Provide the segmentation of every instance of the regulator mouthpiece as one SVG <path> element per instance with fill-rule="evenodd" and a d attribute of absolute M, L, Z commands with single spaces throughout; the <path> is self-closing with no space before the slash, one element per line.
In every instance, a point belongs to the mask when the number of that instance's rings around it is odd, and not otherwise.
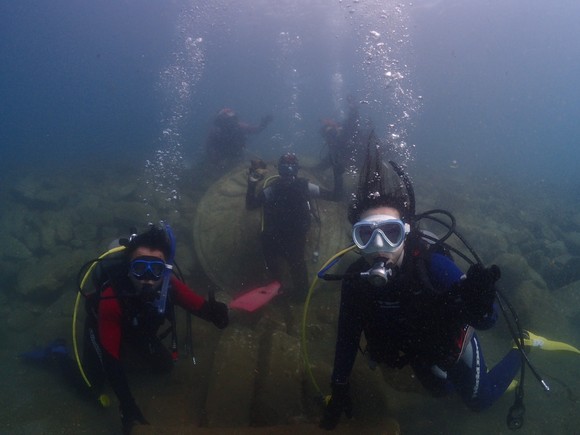
<path fill-rule="evenodd" d="M 145 301 L 149 302 L 155 299 L 156 298 L 158 293 L 151 284 L 145 284 L 139 289 L 138 294 L 138 296 L 144 298 Z"/>
<path fill-rule="evenodd" d="M 372 285 L 377 287 L 381 287 L 385 286 L 389 282 L 389 278 L 393 276 L 393 263 L 382 259 L 378 259 L 374 264 L 371 269 L 366 272 L 362 272 L 361 276 L 367 279 Z"/>

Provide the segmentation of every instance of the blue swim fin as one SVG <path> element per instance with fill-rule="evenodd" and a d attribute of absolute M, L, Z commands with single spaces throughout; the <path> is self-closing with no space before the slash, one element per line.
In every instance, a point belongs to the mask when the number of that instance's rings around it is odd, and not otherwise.
<path fill-rule="evenodd" d="M 25 361 L 34 362 L 45 362 L 55 357 L 62 356 L 67 356 L 69 353 L 65 339 L 59 338 L 50 343 L 47 347 L 43 348 L 37 348 L 30 351 L 24 352 L 19 354 L 19 358 Z"/>

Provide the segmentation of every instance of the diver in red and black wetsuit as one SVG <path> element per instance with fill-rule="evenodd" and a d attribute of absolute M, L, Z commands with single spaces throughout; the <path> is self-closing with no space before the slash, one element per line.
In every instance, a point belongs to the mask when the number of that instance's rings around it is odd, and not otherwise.
<path fill-rule="evenodd" d="M 175 315 L 176 305 L 222 329 L 228 325 L 229 320 L 227 304 L 216 301 L 212 294 L 207 301 L 189 288 L 173 274 L 175 247 L 175 242 L 170 226 L 162 222 L 161 226 L 150 225 L 149 230 L 139 235 L 134 234 L 128 239 L 119 239 L 119 245 L 100 257 L 85 264 L 79 277 L 85 272 L 84 277 L 79 284 L 80 293 L 86 297 L 86 312 L 82 364 L 75 349 L 76 362 L 70 355 L 64 339 L 57 339 L 44 349 L 36 349 L 19 355 L 24 361 L 46 363 L 57 370 L 66 382 L 88 399 L 96 399 L 104 406 L 108 406 L 109 399 L 102 392 L 105 381 L 109 382 L 119 400 L 123 433 L 128 434 L 136 423 L 148 424 L 132 395 L 122 361 L 122 357 L 128 349 L 135 352 L 157 373 L 170 372 L 177 355 L 177 345 Z M 86 294 L 82 288 L 90 275 L 95 286 L 95 292 Z M 170 333 L 172 338 L 171 351 L 166 348 L 161 340 Z M 168 322 L 170 326 L 159 335 L 159 329 Z"/>
<path fill-rule="evenodd" d="M 226 305 L 212 298 L 206 301 L 171 274 L 175 242 L 168 226 L 161 228 L 152 225 L 148 231 L 130 238 L 123 253 L 126 257 L 120 272 L 110 277 L 101 290 L 90 297 L 87 302 L 87 317 L 85 323 L 83 365 L 94 392 L 102 388 L 104 381 L 108 380 L 119 400 L 123 430 L 128 433 L 135 423 L 147 423 L 132 395 L 121 359 L 122 348 L 129 347 L 135 350 L 147 361 L 157 373 L 167 372 L 172 369 L 174 361 L 173 355 L 162 343 L 157 333 L 167 319 L 174 328 L 175 317 L 174 306 L 177 305 L 222 329 L 228 325 L 228 310 Z"/>

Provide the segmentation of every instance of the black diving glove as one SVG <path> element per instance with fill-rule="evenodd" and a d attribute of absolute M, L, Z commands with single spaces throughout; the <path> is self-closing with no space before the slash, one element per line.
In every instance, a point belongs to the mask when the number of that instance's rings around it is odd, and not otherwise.
<path fill-rule="evenodd" d="M 120 409 L 121 413 L 121 419 L 123 434 L 126 435 L 130 434 L 133 427 L 136 423 L 147 425 L 150 423 L 146 420 L 141 411 L 134 401 L 132 401 L 121 405 Z"/>
<path fill-rule="evenodd" d="M 352 418 L 352 403 L 349 392 L 349 383 L 345 384 L 332 384 L 332 395 L 325 409 L 323 418 L 318 427 L 328 430 L 332 430 L 336 427 L 343 412 L 344 412 L 347 418 Z"/>
<path fill-rule="evenodd" d="M 480 264 L 474 264 L 469 269 L 463 282 L 464 289 L 462 297 L 466 303 L 470 306 L 471 310 L 475 314 L 484 314 L 491 311 L 496 297 L 496 290 L 495 283 L 500 279 L 501 275 L 500 269 L 497 265 L 493 265 L 487 268 Z"/>
<path fill-rule="evenodd" d="M 200 317 L 206 320 L 210 321 L 219 329 L 223 329 L 228 326 L 229 322 L 228 306 L 224 303 L 216 301 L 215 298 L 210 296 L 210 297 L 203 306 L 200 312 Z"/>

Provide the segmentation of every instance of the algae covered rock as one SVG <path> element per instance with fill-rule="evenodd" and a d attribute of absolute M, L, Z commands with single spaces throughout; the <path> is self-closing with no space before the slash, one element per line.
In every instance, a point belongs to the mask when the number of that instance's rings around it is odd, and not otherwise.
<path fill-rule="evenodd" d="M 247 170 L 245 166 L 239 166 L 221 178 L 209 188 L 198 205 L 193 231 L 196 253 L 205 272 L 215 284 L 229 292 L 251 288 L 267 281 L 263 255 L 260 243 L 261 219 L 262 210 L 246 210 L 245 203 Z M 304 255 L 308 261 L 309 275 L 312 279 L 325 260 L 349 244 L 345 204 L 316 199 L 312 206 L 319 211 L 321 223 L 320 227 L 313 218 Z M 314 174 L 305 169 L 301 169 L 299 176 L 329 189 L 333 187 L 323 185 Z M 318 248 L 319 260 L 315 263 L 312 256 Z M 269 175 L 277 174 L 276 170 L 270 166 Z"/>
<path fill-rule="evenodd" d="M 31 252 L 25 244 L 15 237 L 11 235 L 4 232 L 0 232 L 0 241 L 2 248 L 2 258 L 8 259 L 19 260 L 24 260 L 28 259 L 32 256 Z"/>
<path fill-rule="evenodd" d="M 17 292 L 22 296 L 36 302 L 41 303 L 55 300 L 64 292 L 73 289 L 74 281 L 77 271 L 75 263 L 76 258 L 72 250 L 68 248 L 57 248 L 49 255 L 29 260 L 25 266 L 20 270 L 17 281 Z"/>

